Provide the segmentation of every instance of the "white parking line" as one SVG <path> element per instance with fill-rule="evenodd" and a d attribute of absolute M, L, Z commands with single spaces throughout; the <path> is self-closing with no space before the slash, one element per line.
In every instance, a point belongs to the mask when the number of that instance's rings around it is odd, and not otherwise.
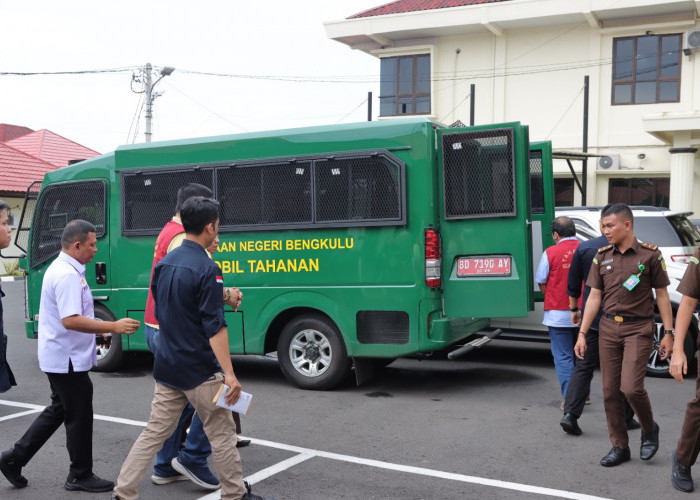
<path fill-rule="evenodd" d="M 246 479 L 250 484 L 254 484 L 310 459 L 318 457 L 399 472 L 420 475 L 517 491 L 528 493 L 578 500 L 610 500 L 605 498 L 561 490 L 466 475 L 369 459 L 321 451 L 259 439 L 249 438 L 253 444 L 294 452 L 298 454 L 253 474 Z M 33 410 L 8 416 L 14 418 L 18 416 L 37 412 L 43 410 L 44 406 L 0 400 L 0 405 L 27 408 Z M 147 423 L 138 421 L 100 415 L 95 415 L 93 419 L 144 427 Z M 220 500 L 220 492 L 213 492 L 197 500 Z"/>

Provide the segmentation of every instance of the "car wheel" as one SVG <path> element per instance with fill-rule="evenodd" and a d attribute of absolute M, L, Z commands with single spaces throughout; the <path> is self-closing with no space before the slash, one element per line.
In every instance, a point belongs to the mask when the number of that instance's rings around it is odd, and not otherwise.
<path fill-rule="evenodd" d="M 108 372 L 116 370 L 121 364 L 124 355 L 122 347 L 122 337 L 118 334 L 109 334 L 106 339 L 99 335 L 96 336 L 96 344 L 97 366 L 93 368 L 93 371 L 102 372 Z M 115 317 L 107 308 L 100 304 L 95 304 L 94 311 L 96 320 L 101 321 L 116 321 Z"/>
<path fill-rule="evenodd" d="M 661 376 L 670 377 L 669 369 L 670 359 L 661 360 L 658 350 L 659 346 L 664 334 L 664 328 L 660 317 L 657 313 L 655 316 L 656 326 L 652 351 L 650 355 L 647 367 L 647 375 L 654 376 Z M 698 328 L 695 322 L 692 321 L 684 341 L 684 352 L 686 356 L 688 364 L 688 375 L 692 374 L 696 368 L 696 340 L 698 332 Z"/>
<path fill-rule="evenodd" d="M 350 372 L 351 364 L 342 338 L 335 325 L 325 317 L 320 315 L 304 315 L 293 319 L 284 327 L 278 340 L 277 353 L 281 369 L 285 377 L 291 382 L 301 388 L 316 390 L 326 390 L 337 386 Z"/>

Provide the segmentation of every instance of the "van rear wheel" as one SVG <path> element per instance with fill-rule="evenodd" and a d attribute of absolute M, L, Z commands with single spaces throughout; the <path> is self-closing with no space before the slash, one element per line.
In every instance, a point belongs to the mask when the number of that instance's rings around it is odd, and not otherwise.
<path fill-rule="evenodd" d="M 342 338 L 336 326 L 324 316 L 315 314 L 296 317 L 288 323 L 282 331 L 278 341 L 277 352 L 280 367 L 285 377 L 292 383 L 301 388 L 315 390 L 326 390 L 331 389 L 340 384 L 349 373 L 351 364 Z"/>
<path fill-rule="evenodd" d="M 100 372 L 110 372 L 115 370 L 120 366 L 124 356 L 122 345 L 122 338 L 120 334 L 111 334 L 111 332 L 105 340 L 101 335 L 96 335 L 96 344 L 97 366 L 93 368 L 93 371 Z M 95 319 L 99 321 L 116 321 L 115 316 L 107 308 L 100 304 L 95 304 L 94 309 Z"/>

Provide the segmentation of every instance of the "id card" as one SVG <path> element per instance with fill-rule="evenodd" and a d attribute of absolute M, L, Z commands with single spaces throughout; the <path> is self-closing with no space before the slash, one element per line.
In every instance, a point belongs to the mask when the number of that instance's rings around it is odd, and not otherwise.
<path fill-rule="evenodd" d="M 640 279 L 638 275 L 632 275 L 623 283 L 623 287 L 627 289 L 628 291 L 632 291 L 639 283 Z"/>

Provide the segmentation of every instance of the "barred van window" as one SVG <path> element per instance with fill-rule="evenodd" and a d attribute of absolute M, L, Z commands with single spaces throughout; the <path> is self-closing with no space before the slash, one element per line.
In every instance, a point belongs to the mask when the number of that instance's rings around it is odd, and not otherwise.
<path fill-rule="evenodd" d="M 172 168 L 168 170 L 152 169 L 122 172 L 122 234 L 158 234 L 163 227 L 172 217 L 175 213 L 177 200 L 177 192 L 180 187 L 189 183 L 198 183 L 206 186 L 213 190 L 213 169 L 208 169 L 188 167 L 188 168 Z"/>
<path fill-rule="evenodd" d="M 30 254 L 30 267 L 34 267 L 58 255 L 61 249 L 61 237 L 64 227 L 71 221 L 77 219 L 83 219 L 93 224 L 96 228 L 96 236 L 100 239 L 105 233 L 106 184 L 103 180 L 90 181 L 58 183 L 45 188 L 37 202 L 34 220 L 32 224 L 32 234 Z"/>
<path fill-rule="evenodd" d="M 311 197 L 311 161 L 297 162 L 285 161 L 277 163 L 238 165 L 228 168 L 218 170 L 217 174 L 218 196 L 221 203 L 221 226 L 236 226 L 278 224 L 307 224 L 312 222 Z"/>
<path fill-rule="evenodd" d="M 442 135 L 443 151 L 442 161 L 444 190 L 444 207 L 446 219 L 457 219 L 511 215 L 515 215 L 515 187 L 513 142 L 512 129 L 496 129 L 488 130 L 450 133 Z"/>
<path fill-rule="evenodd" d="M 375 156 L 340 158 L 316 162 L 316 195 L 317 218 L 318 222 L 345 221 L 396 220 L 401 219 L 400 200 L 400 169 L 385 156 Z"/>

